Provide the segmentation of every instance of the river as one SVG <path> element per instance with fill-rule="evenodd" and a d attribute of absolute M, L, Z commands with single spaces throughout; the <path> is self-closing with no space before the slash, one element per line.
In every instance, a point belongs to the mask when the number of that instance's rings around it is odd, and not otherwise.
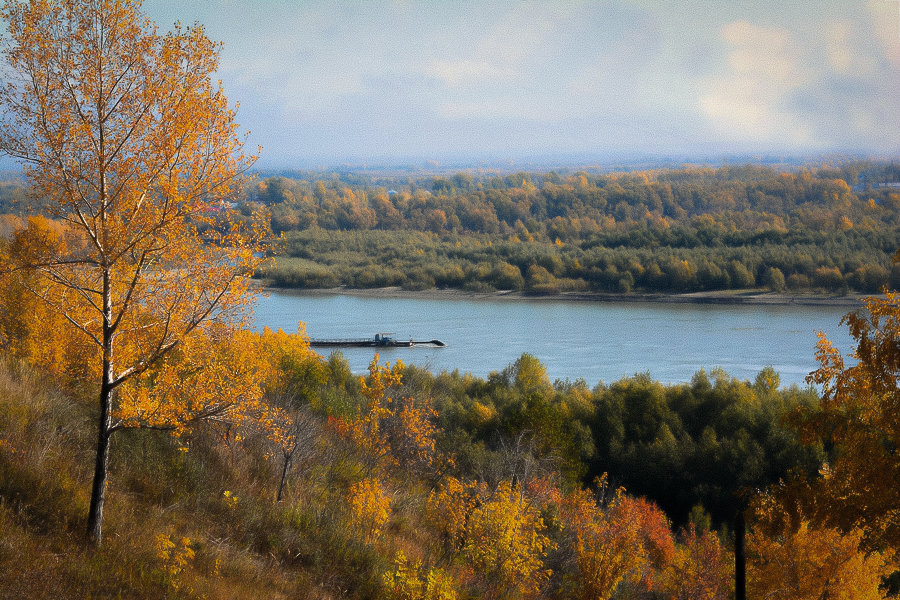
<path fill-rule="evenodd" d="M 770 365 L 780 374 L 782 385 L 804 384 L 804 377 L 817 366 L 814 357 L 817 330 L 824 331 L 844 354 L 851 349 L 851 337 L 838 323 L 848 307 L 789 305 L 785 306 L 561 301 L 542 300 L 385 298 L 274 292 L 259 300 L 254 316 L 256 326 L 296 331 L 298 321 L 303 321 L 311 338 L 370 338 L 377 332 L 393 332 L 398 339 L 442 340 L 447 347 L 380 348 L 381 361 L 401 360 L 436 372 L 457 370 L 483 377 L 512 363 L 523 353 L 533 354 L 544 364 L 551 379 L 583 379 L 591 386 L 601 381 L 609 383 L 644 371 L 663 383 L 688 382 L 698 370 L 720 367 L 731 376 L 752 381 L 761 369 Z M 341 349 L 354 372 L 364 372 L 375 351 L 370 348 Z"/>

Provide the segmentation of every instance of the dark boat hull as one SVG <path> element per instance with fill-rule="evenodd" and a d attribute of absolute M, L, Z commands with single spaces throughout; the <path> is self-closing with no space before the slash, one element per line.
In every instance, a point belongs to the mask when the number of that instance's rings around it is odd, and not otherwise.
<path fill-rule="evenodd" d="M 446 345 L 439 340 L 421 341 L 412 341 L 392 340 L 388 341 L 365 339 L 357 340 L 310 340 L 310 347 L 358 347 L 385 348 L 421 346 L 442 347 Z"/>

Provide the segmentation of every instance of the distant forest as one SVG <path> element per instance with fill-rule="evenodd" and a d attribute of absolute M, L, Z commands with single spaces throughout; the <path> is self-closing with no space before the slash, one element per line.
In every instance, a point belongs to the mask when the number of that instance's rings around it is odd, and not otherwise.
<path fill-rule="evenodd" d="M 514 290 L 548 295 L 568 291 L 627 293 L 674 293 L 767 288 L 776 291 L 838 294 L 853 291 L 869 293 L 900 285 L 900 267 L 891 263 L 900 241 L 900 164 L 861 162 L 786 172 L 763 166 L 694 167 L 602 174 L 571 172 L 492 174 L 465 172 L 444 176 L 386 176 L 331 173 L 297 173 L 258 179 L 240 204 L 247 213 L 262 206 L 270 212 L 273 232 L 284 235 L 273 262 L 261 275 L 272 285 L 291 288 L 372 287 L 400 286 L 407 289 L 453 288 L 474 291 Z"/>
<path fill-rule="evenodd" d="M 753 165 L 648 170 L 600 174 L 582 171 L 537 173 L 367 174 L 314 171 L 257 177 L 235 201 L 246 216 L 259 209 L 268 211 L 274 236 L 273 261 L 257 275 L 273 286 L 293 288 L 372 288 L 396 286 L 412 290 L 444 288 L 481 292 L 512 290 L 536 294 L 571 292 L 627 293 L 672 293 L 767 289 L 778 292 L 834 294 L 879 292 L 883 287 L 900 288 L 900 265 L 891 260 L 900 246 L 900 163 L 854 162 L 835 166 L 785 170 Z M 27 198 L 20 179 L 7 173 L 0 177 L 0 214 L 38 213 L 38 203 Z"/>

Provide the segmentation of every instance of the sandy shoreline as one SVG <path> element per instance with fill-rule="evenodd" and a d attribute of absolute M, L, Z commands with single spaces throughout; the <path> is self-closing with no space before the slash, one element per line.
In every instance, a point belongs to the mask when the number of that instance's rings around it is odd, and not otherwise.
<path fill-rule="evenodd" d="M 701 292 L 681 294 L 620 294 L 585 292 L 566 292 L 553 295 L 536 295 L 514 291 L 502 291 L 483 293 L 452 289 L 407 290 L 397 287 L 362 289 L 341 287 L 326 289 L 297 289 L 268 287 L 267 291 L 308 296 L 345 295 L 366 298 L 464 300 L 487 300 L 555 302 L 565 301 L 580 302 L 616 302 L 621 303 L 638 302 L 751 305 L 843 306 L 850 310 L 862 307 L 862 299 L 871 295 L 822 296 L 809 294 L 781 294 L 761 291 L 733 292 Z"/>

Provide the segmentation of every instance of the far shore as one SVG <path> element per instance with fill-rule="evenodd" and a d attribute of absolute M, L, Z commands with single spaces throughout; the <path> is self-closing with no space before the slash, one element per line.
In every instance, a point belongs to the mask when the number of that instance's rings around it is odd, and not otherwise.
<path fill-rule="evenodd" d="M 517 291 L 475 292 L 453 289 L 408 290 L 398 287 L 373 288 L 369 289 L 341 287 L 324 289 L 304 289 L 267 287 L 265 291 L 310 296 L 342 295 L 366 298 L 407 299 L 535 301 L 552 302 L 566 301 L 581 302 L 615 302 L 619 303 L 640 302 L 708 304 L 749 305 L 764 305 L 841 306 L 853 309 L 863 306 L 863 299 L 872 294 L 826 295 L 777 293 L 758 290 L 747 290 L 687 293 L 680 294 L 642 293 L 621 294 L 592 292 L 563 292 L 556 294 L 535 294 Z"/>

